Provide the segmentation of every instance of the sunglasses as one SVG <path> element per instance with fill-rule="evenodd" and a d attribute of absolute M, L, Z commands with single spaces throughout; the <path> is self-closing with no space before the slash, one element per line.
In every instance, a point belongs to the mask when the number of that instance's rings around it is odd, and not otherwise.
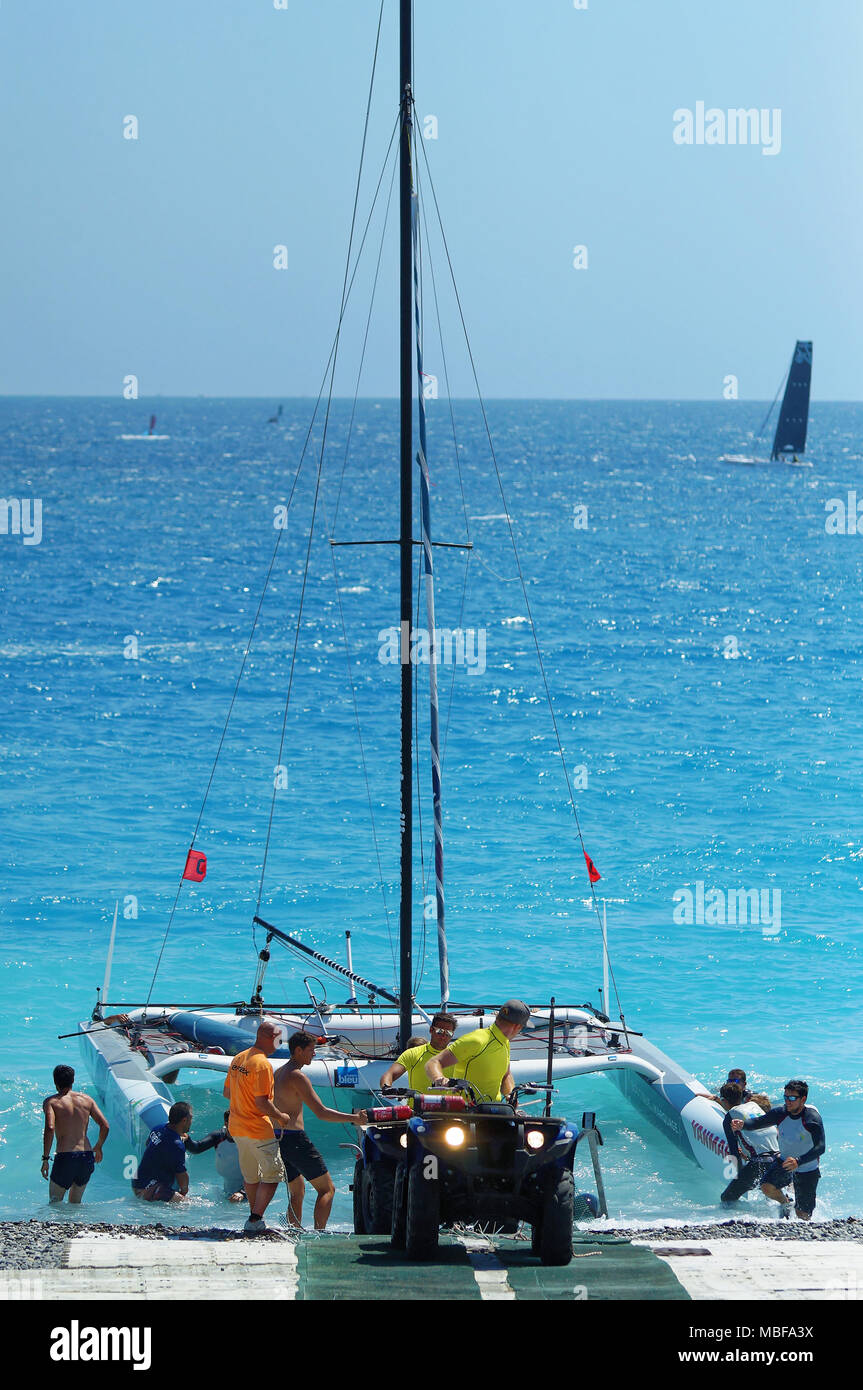
<path fill-rule="evenodd" d="M 431 1031 L 439 1033 L 448 1036 L 452 1036 L 454 1029 L 450 1027 L 443 1027 L 436 1025 L 432 1025 Z"/>
<path fill-rule="evenodd" d="M 794 1102 L 805 1099 L 802 1095 L 796 1093 L 784 1092 L 784 1098 L 786 1102 Z"/>

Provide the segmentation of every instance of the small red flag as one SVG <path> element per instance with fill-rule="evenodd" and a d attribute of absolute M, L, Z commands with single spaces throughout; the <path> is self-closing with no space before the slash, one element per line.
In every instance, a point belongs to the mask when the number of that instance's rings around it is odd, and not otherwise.
<path fill-rule="evenodd" d="M 207 860 L 205 854 L 192 848 L 188 852 L 186 864 L 183 874 L 183 879 L 199 882 L 205 878 L 207 869 Z"/>
<path fill-rule="evenodd" d="M 601 878 L 601 876 L 590 856 L 585 851 L 584 855 L 591 883 L 597 883 Z"/>

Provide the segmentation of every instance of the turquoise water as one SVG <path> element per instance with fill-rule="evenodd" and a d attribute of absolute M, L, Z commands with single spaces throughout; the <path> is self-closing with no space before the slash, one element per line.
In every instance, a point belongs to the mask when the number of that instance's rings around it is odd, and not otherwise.
<path fill-rule="evenodd" d="M 490 416 L 568 763 L 587 770 L 577 797 L 587 847 L 603 875 L 615 976 L 628 1021 L 711 1086 L 738 1064 L 775 1099 L 788 1076 L 805 1075 L 828 1132 L 818 1214 L 859 1213 L 863 1200 L 860 1022 L 863 833 L 860 828 L 863 541 L 825 532 L 825 503 L 860 484 L 863 406 L 813 406 L 811 468 L 740 468 L 718 462 L 722 453 L 749 453 L 762 407 L 736 404 L 492 402 Z M 106 400 L 0 400 L 5 496 L 43 499 L 42 543 L 0 534 L 3 877 L 0 1069 L 0 1216 L 44 1215 L 40 1104 L 57 1061 L 78 1061 L 74 1040 L 57 1041 L 91 1010 L 102 974 L 114 899 L 122 908 L 111 995 L 119 1002 L 145 999 L 274 541 L 273 508 L 288 498 L 311 407 L 287 402 L 282 428 L 267 427 L 268 402 L 171 399 L 154 404 L 164 442 L 119 439 L 146 428 L 150 407 Z M 600 944 L 496 484 L 475 409 L 456 406 L 472 553 L 462 626 L 486 632 L 486 670 L 442 672 L 447 902 L 454 998 L 598 1000 Z M 387 926 L 348 681 L 331 551 L 322 530 L 313 548 L 284 753 L 289 788 L 279 795 L 261 907 L 272 920 L 340 960 L 349 926 L 357 970 L 389 985 L 397 916 L 398 668 L 378 661 L 379 632 L 397 620 L 397 555 L 391 546 L 335 550 L 389 913 Z M 197 841 L 210 857 L 205 883 L 185 886 L 152 997 L 208 1003 L 249 997 L 256 963 L 251 935 L 315 480 L 306 467 Z M 611 1085 L 598 1078 L 561 1092 L 560 1107 L 598 1110 L 611 1214 L 626 1219 L 717 1218 L 715 1185 L 636 1117 Z M 343 540 L 397 535 L 395 404 L 361 402 L 335 530 Z M 743 887 L 781 893 L 781 928 L 675 921 L 675 892 L 702 884 L 725 893 Z M 466 530 L 444 403 L 430 417 L 434 529 L 439 540 L 462 541 Z M 121 1144 L 110 1146 L 86 1197 L 89 1217 L 140 1220 L 123 1180 Z M 210 1155 L 190 1160 L 194 1195 L 183 1220 L 240 1219 L 221 1199 Z M 458 627 L 464 569 L 462 552 L 438 550 L 438 626 Z M 336 403 L 318 516 L 333 519 L 349 408 Z M 335 1221 L 349 1219 L 349 1135 L 333 1127 L 322 1140 L 339 1188 Z M 269 998 L 304 999 L 303 969 L 279 953 L 270 967 Z M 421 784 L 425 863 L 429 865 L 430 779 L 423 760 Z M 433 999 L 437 980 L 429 943 L 422 997 Z M 217 1111 L 193 1088 L 201 1128 Z M 575 528 L 577 506 L 587 505 L 588 529 Z"/>

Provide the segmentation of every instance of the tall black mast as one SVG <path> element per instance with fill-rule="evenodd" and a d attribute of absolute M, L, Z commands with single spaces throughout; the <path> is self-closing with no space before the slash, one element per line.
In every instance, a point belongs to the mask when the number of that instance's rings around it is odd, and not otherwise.
<path fill-rule="evenodd" d="M 401 422 L 400 473 L 401 787 L 400 1004 L 400 1047 L 404 1049 L 412 1031 L 412 669 L 410 662 L 410 638 L 413 600 L 412 591 L 412 417 L 413 405 L 412 330 L 411 140 L 412 136 L 411 0 L 400 0 L 400 102 L 401 108 L 400 177 L 400 415 Z"/>

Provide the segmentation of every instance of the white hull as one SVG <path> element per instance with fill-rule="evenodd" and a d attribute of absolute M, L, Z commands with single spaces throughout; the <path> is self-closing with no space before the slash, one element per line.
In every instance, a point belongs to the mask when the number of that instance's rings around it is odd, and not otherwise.
<path fill-rule="evenodd" d="M 147 1055 L 131 1045 L 127 1035 L 90 1022 L 79 1024 L 81 1044 L 89 1069 L 102 1094 L 110 1121 L 117 1124 L 135 1151 L 140 1152 L 151 1128 L 165 1122 L 172 1099 L 185 1098 L 181 1079 L 209 1082 L 217 1107 L 232 1054 L 252 1043 L 257 1021 L 255 1015 L 195 1014 L 171 1008 L 150 1010 L 145 1026 L 139 1010 L 132 1020 L 142 1026 Z M 582 1009 L 555 1011 L 568 1016 L 552 1056 L 552 1079 L 557 1083 L 601 1072 L 607 1073 L 639 1113 L 652 1120 L 652 1133 L 662 1133 L 723 1185 L 728 1182 L 728 1152 L 722 1129 L 723 1112 L 717 1104 L 700 1094 L 700 1083 L 642 1037 L 630 1034 L 626 1048 L 620 1029 L 598 1020 Z M 391 1062 L 394 1048 L 383 1046 L 382 1026 L 398 1028 L 378 1015 L 376 1058 L 362 1055 L 360 1047 L 322 1045 L 306 1074 L 327 1105 L 348 1112 L 380 1103 L 380 1078 Z M 536 1035 L 544 1022 L 540 1015 L 533 1035 L 520 1035 L 512 1052 L 512 1071 L 516 1082 L 544 1082 L 548 1073 L 547 1039 Z M 371 1038 L 367 1027 L 357 1028 L 357 1014 L 328 1015 L 326 1021 L 332 1035 L 334 1020 L 352 1020 L 358 1043 L 367 1045 Z M 313 1016 L 277 1015 L 287 1028 L 304 1025 L 310 1032 Z M 479 1014 L 460 1018 L 458 1034 L 478 1025 Z M 195 1040 L 193 1032 L 222 1037 L 226 1046 Z M 554 1108 L 580 1110 L 576 1096 Z M 273 1066 L 277 1071 L 288 1058 L 274 1055 Z M 159 1021 L 170 1027 L 170 1037 L 161 1033 Z"/>

